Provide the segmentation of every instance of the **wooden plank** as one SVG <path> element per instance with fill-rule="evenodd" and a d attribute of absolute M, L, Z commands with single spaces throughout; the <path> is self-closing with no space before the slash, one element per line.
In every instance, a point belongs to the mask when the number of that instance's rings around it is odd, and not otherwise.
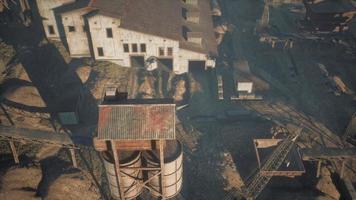
<path fill-rule="evenodd" d="M 19 164 L 19 160 L 17 151 L 13 141 L 11 140 L 9 140 L 9 144 L 11 149 L 14 160 L 16 164 Z"/>
<path fill-rule="evenodd" d="M 125 200 L 124 190 L 122 184 L 121 184 L 122 182 L 120 170 L 120 167 L 119 156 L 116 145 L 114 140 L 110 140 L 113 153 L 115 166 L 116 171 L 116 175 L 119 187 L 120 198 L 121 200 Z"/>

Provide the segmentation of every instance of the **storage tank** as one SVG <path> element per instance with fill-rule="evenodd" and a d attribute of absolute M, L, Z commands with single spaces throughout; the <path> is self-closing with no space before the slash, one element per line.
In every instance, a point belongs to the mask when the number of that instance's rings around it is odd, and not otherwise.
<path fill-rule="evenodd" d="M 143 189 L 138 183 L 142 183 L 142 171 L 135 169 L 121 169 L 121 177 L 123 190 L 125 191 L 125 198 L 129 200 L 134 198 L 140 195 Z M 114 199 L 120 199 L 120 195 L 118 181 L 117 181 L 115 168 L 113 156 L 111 152 L 106 151 L 101 154 L 104 159 L 104 164 L 105 168 L 111 195 Z M 141 167 L 141 153 L 138 151 L 123 151 L 119 152 L 120 168 L 125 167 Z M 128 175 L 136 178 L 135 180 L 129 177 Z"/>
<path fill-rule="evenodd" d="M 180 142 L 176 140 L 166 140 L 166 147 L 164 151 L 164 182 L 163 189 L 165 193 L 165 198 L 171 198 L 177 195 L 180 191 L 182 187 L 183 163 L 183 155 L 182 146 Z M 146 151 L 144 154 L 147 163 L 147 167 L 159 167 L 159 151 Z M 148 184 L 152 189 L 151 194 L 156 197 L 159 197 L 160 187 L 160 176 L 155 176 Z M 148 171 L 148 179 L 154 175 L 157 171 Z"/>

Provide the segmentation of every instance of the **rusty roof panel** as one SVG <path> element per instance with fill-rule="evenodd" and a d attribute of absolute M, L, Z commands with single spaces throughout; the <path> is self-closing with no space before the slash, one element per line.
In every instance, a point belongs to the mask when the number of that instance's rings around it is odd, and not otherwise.
<path fill-rule="evenodd" d="M 111 140 L 109 139 L 120 140 L 146 140 L 169 139 L 175 139 L 175 104 L 121 104 L 117 105 L 99 105 L 99 111 L 98 134 L 98 139 Z"/>

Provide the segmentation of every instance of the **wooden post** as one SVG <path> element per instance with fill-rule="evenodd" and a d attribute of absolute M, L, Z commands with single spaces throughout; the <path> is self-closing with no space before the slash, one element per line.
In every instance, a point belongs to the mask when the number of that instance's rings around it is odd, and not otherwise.
<path fill-rule="evenodd" d="M 254 147 L 257 159 L 258 163 L 258 168 L 261 168 L 261 164 L 259 154 L 258 153 L 257 144 L 254 144 Z"/>
<path fill-rule="evenodd" d="M 15 125 L 10 116 L 7 112 L 3 105 L 0 103 L 0 107 L 3 111 L 6 117 L 12 126 Z"/>
<path fill-rule="evenodd" d="M 321 169 L 322 160 L 318 160 L 317 171 L 316 177 L 319 178 L 320 177 L 320 173 Z"/>
<path fill-rule="evenodd" d="M 340 176 L 341 180 L 344 176 L 345 166 L 345 162 L 347 161 L 343 160 L 342 159 L 342 164 L 340 174 Z"/>
<path fill-rule="evenodd" d="M 13 141 L 11 140 L 9 140 L 9 144 L 11 149 L 14 160 L 15 163 L 18 164 L 19 164 L 19 160 L 17 151 Z"/>
<path fill-rule="evenodd" d="M 161 175 L 160 173 L 161 179 L 161 188 L 162 200 L 165 200 L 166 199 L 164 187 L 165 183 L 164 178 L 164 155 L 163 140 L 159 140 L 159 147 L 160 155 L 160 159 Z"/>
<path fill-rule="evenodd" d="M 124 190 L 122 186 L 122 182 L 121 177 L 120 168 L 119 155 L 117 150 L 116 145 L 114 140 L 110 140 L 113 153 L 115 165 L 116 175 L 119 187 L 120 198 L 121 200 L 125 200 Z"/>
<path fill-rule="evenodd" d="M 77 168 L 78 168 L 77 162 L 75 154 L 75 149 L 69 149 L 70 151 L 72 162 L 74 167 Z"/>

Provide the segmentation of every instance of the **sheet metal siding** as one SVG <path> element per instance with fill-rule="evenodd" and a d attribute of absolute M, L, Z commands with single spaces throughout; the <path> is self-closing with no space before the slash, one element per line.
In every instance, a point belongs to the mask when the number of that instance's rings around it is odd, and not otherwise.
<path fill-rule="evenodd" d="M 144 140 L 167 139 L 175 139 L 175 105 L 170 104 L 168 105 L 120 105 L 100 106 L 99 109 L 98 139 L 108 139 L 131 140 Z"/>

